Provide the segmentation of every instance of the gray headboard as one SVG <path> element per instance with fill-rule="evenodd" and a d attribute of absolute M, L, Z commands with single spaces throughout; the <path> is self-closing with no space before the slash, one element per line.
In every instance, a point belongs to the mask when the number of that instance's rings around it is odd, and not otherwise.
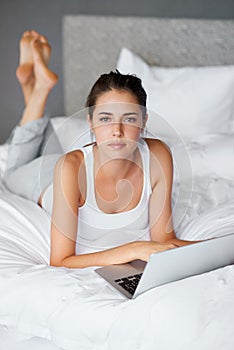
<path fill-rule="evenodd" d="M 121 47 L 127 47 L 151 64 L 157 64 L 161 66 L 178 66 L 234 64 L 234 20 L 207 20 L 185 19 L 167 19 L 132 17 L 118 17 L 82 16 L 63 16 L 63 52 L 64 96 L 65 114 L 70 115 L 83 109 L 87 95 L 92 85 L 100 74 L 115 69 Z"/>

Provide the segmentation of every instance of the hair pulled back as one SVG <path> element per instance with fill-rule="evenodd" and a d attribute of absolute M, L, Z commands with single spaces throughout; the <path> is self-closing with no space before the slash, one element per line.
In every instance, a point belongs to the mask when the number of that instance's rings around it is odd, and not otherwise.
<path fill-rule="evenodd" d="M 134 95 L 136 98 L 142 110 L 142 115 L 144 119 L 146 112 L 146 105 L 147 95 L 142 85 L 141 79 L 135 75 L 129 74 L 122 74 L 117 70 L 115 71 L 111 71 L 110 73 L 102 74 L 94 84 L 87 98 L 85 106 L 89 109 L 89 113 L 91 120 L 93 115 L 93 111 L 98 98 L 103 94 L 111 90 L 126 91 Z"/>

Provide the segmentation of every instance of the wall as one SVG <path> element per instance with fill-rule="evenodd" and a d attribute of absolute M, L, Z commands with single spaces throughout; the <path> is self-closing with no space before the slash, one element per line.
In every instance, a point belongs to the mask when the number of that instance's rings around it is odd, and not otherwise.
<path fill-rule="evenodd" d="M 23 32 L 29 29 L 34 29 L 47 36 L 53 48 L 50 67 L 59 75 L 59 82 L 51 94 L 48 101 L 48 109 L 52 115 L 63 115 L 62 55 L 61 26 L 63 14 L 75 14 L 137 16 L 200 18 L 230 19 L 234 19 L 234 0 L 143 0 L 70 0 L 1 0 L 0 5 L 0 46 L 1 50 L 0 61 L 0 101 L 1 111 L 0 144 L 5 141 L 13 126 L 17 124 L 23 110 L 23 100 L 19 85 L 14 74 L 18 64 L 18 42 Z"/>

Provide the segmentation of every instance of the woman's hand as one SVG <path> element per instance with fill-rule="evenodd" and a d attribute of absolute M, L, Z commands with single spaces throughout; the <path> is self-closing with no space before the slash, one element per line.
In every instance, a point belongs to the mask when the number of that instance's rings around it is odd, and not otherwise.
<path fill-rule="evenodd" d="M 136 253 L 139 259 L 147 262 L 148 261 L 151 254 L 158 252 L 160 252 L 178 247 L 176 244 L 167 242 L 163 243 L 152 241 L 137 241 L 136 244 Z"/>

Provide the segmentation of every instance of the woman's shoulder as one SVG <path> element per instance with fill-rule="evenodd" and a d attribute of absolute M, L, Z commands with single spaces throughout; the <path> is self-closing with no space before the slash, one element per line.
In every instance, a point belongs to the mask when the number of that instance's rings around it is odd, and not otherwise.
<path fill-rule="evenodd" d="M 68 162 L 76 162 L 83 161 L 84 155 L 83 151 L 81 149 L 78 149 L 71 151 L 65 154 L 65 157 Z"/>
<path fill-rule="evenodd" d="M 80 167 L 83 162 L 84 156 L 83 152 L 81 150 L 77 149 L 66 153 L 61 156 L 58 160 L 55 167 L 55 170 L 61 169 L 61 168 L 66 172 L 77 170 L 79 170 Z"/>
<path fill-rule="evenodd" d="M 148 146 L 149 149 L 152 154 L 158 158 L 165 157 L 171 157 L 171 151 L 169 147 L 166 143 L 159 139 L 157 139 L 145 138 L 144 140 Z"/>

